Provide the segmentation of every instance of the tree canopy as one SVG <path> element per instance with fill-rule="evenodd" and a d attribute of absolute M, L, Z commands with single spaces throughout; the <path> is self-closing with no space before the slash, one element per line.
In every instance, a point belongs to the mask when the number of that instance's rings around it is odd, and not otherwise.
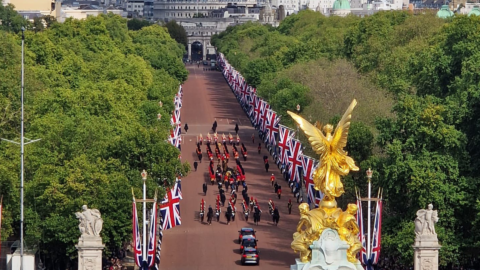
<path fill-rule="evenodd" d="M 172 185 L 178 173 L 186 173 L 188 168 L 179 161 L 179 151 L 166 140 L 171 128 L 168 115 L 174 110 L 173 97 L 188 74 L 181 61 L 184 51 L 169 35 L 166 28 L 156 25 L 147 26 L 137 31 L 128 31 L 126 19 L 110 14 L 79 20 L 67 19 L 65 23 L 53 23 L 50 28 L 40 32 L 26 31 L 25 36 L 25 132 L 25 137 L 43 139 L 26 147 L 25 172 L 25 234 L 26 246 L 31 249 L 38 248 L 47 259 L 48 264 L 65 268 L 76 256 L 75 245 L 80 234 L 74 213 L 80 210 L 83 204 L 99 209 L 104 220 L 102 235 L 103 241 L 107 246 L 107 253 L 131 239 L 131 187 L 140 198 L 142 183 L 140 173 L 144 168 L 149 174 L 147 184 L 150 198 L 157 186 L 162 196 L 164 184 Z M 7 29 L 4 23 L 0 35 L 0 137 L 14 139 L 19 137 L 21 39 L 16 24 L 12 22 Z M 3 239 L 19 232 L 19 146 L 2 142 L 0 146 L 0 189 L 4 204 L 2 234 Z M 156 120 L 159 113 L 166 117 Z M 163 108 L 158 105 L 159 101 L 163 101 Z"/>
<path fill-rule="evenodd" d="M 340 201 L 341 205 L 353 201 L 353 187 L 358 185 L 365 195 L 366 183 L 364 173 L 371 166 L 374 170 L 374 188 L 383 186 L 385 202 L 381 257 L 393 257 L 395 262 L 405 268 L 413 264 L 413 249 L 415 212 L 431 203 L 439 210 L 440 221 L 437 225 L 437 231 L 442 247 L 440 251 L 440 263 L 443 269 L 449 269 L 453 266 L 469 266 L 480 247 L 480 196 L 478 192 L 480 163 L 480 121 L 478 73 L 480 59 L 476 44 L 480 42 L 480 17 L 458 15 L 447 20 L 438 19 L 433 13 L 414 15 L 401 11 L 380 12 L 364 18 L 349 16 L 342 18 L 333 16 L 325 17 L 318 13 L 307 10 L 288 17 L 276 28 L 255 23 L 249 23 L 232 27 L 212 38 L 213 43 L 256 89 L 258 94 L 269 102 L 278 113 L 285 116 L 285 109 L 294 110 L 297 103 L 303 107 L 301 113 L 308 120 L 334 123 L 353 98 L 357 98 L 360 104 L 354 111 L 347 149 L 360 166 L 361 172 L 352 174 L 345 178 L 346 195 Z M 286 116 L 281 122 L 295 127 Z M 307 148 L 306 154 L 314 156 Z"/>

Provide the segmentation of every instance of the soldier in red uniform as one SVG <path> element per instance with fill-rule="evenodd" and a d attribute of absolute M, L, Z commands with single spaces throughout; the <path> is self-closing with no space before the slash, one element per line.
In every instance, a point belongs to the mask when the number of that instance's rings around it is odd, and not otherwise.
<path fill-rule="evenodd" d="M 272 174 L 270 178 L 271 183 L 272 187 L 274 185 L 275 177 L 273 173 Z"/>

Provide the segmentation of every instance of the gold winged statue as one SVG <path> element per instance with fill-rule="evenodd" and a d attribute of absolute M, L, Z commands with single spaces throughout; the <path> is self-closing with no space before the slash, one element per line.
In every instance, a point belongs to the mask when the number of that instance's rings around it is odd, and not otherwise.
<path fill-rule="evenodd" d="M 326 196 L 325 201 L 331 201 L 340 196 L 344 193 L 343 185 L 341 181 L 340 177 L 348 174 L 350 170 L 355 171 L 359 170 L 354 161 L 351 157 L 347 156 L 347 152 L 342 149 L 346 146 L 352 112 L 357 103 L 356 100 L 353 100 L 336 127 L 332 135 L 333 126 L 329 124 L 323 126 L 324 135 L 321 130 L 322 128 L 318 123 L 314 126 L 300 116 L 289 111 L 287 112 L 298 124 L 300 129 L 303 130 L 315 152 L 320 155 L 320 161 L 319 166 L 314 173 L 313 177 L 314 179 L 315 189 L 319 190 Z"/>
<path fill-rule="evenodd" d="M 347 258 L 351 263 L 360 264 L 356 258 L 356 255 L 362 246 L 357 236 L 358 232 L 358 227 L 354 215 L 356 211 L 356 204 L 348 204 L 347 212 L 337 207 L 335 198 L 341 196 L 344 192 L 343 185 L 341 181 L 341 177 L 347 175 L 351 170 L 358 171 L 359 169 L 352 158 L 347 156 L 347 152 L 344 149 L 347 143 L 348 134 L 350 125 L 351 114 L 357 102 L 353 100 L 336 127 L 333 133 L 333 126 L 329 124 L 322 127 L 320 124 L 313 125 L 298 115 L 289 111 L 287 112 L 298 124 L 300 129 L 303 130 L 315 152 L 320 155 L 320 162 L 318 167 L 313 174 L 315 189 L 320 190 L 324 195 L 318 208 L 309 210 L 308 205 L 304 203 L 299 206 L 301 217 L 291 244 L 293 250 L 300 253 L 300 259 L 303 263 L 312 260 L 311 244 L 316 241 L 327 227 L 337 231 L 341 239 L 347 242 L 350 247 L 347 251 Z"/>

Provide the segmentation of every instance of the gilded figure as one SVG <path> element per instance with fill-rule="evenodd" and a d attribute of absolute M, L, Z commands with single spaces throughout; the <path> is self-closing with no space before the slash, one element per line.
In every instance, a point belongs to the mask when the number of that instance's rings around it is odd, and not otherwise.
<path fill-rule="evenodd" d="M 356 254 L 362 249 L 362 244 L 358 238 L 359 228 L 356 222 L 355 214 L 358 208 L 355 204 L 348 204 L 346 211 L 341 213 L 338 218 L 336 222 L 338 226 L 338 231 L 340 238 L 348 243 L 350 247 L 347 251 L 347 258 L 350 262 L 355 263 L 357 262 Z"/>
<path fill-rule="evenodd" d="M 344 149 L 347 143 L 348 134 L 349 130 L 352 112 L 357 103 L 354 99 L 333 131 L 333 125 L 327 124 L 322 128 L 320 124 L 313 125 L 298 115 L 289 111 L 287 113 L 296 121 L 307 137 L 314 151 L 320 155 L 320 164 L 315 171 L 313 176 L 315 185 L 315 189 L 320 190 L 325 196 L 323 201 L 332 201 L 344 193 L 344 189 L 340 177 L 348 174 L 350 170 L 355 171 L 359 170 L 354 161 Z"/>

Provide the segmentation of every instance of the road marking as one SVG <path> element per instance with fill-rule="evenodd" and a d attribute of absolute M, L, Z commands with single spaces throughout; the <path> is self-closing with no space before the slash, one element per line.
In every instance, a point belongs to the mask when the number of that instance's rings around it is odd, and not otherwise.
<path fill-rule="evenodd" d="M 227 124 L 229 124 L 228 118 L 227 120 Z"/>

